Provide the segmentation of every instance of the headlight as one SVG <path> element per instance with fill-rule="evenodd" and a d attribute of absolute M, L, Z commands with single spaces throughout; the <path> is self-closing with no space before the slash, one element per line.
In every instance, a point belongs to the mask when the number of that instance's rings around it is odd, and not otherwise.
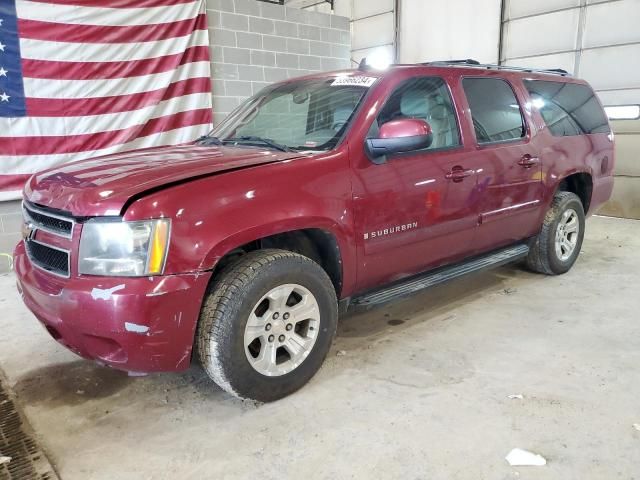
<path fill-rule="evenodd" d="M 91 220 L 83 225 L 80 243 L 79 256 L 79 273 L 83 274 L 113 276 L 141 276 L 161 274 L 164 268 L 168 245 L 170 226 L 170 221 L 166 219 L 128 222 L 97 220 Z"/>

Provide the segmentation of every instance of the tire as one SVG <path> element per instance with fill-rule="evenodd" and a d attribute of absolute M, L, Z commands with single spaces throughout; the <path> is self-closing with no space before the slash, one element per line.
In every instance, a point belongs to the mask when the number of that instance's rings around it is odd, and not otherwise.
<path fill-rule="evenodd" d="M 210 286 L 201 311 L 196 338 L 198 354 L 202 365 L 212 380 L 227 392 L 240 398 L 266 402 L 278 400 L 298 390 L 310 380 L 320 368 L 331 346 L 338 320 L 338 307 L 335 289 L 326 272 L 314 261 L 296 253 L 276 249 L 251 252 L 225 268 Z M 251 344 L 248 339 L 259 335 Z"/>
<path fill-rule="evenodd" d="M 541 231 L 533 241 L 526 262 L 528 267 L 533 271 L 549 275 L 556 275 L 566 273 L 574 264 L 580 252 L 585 232 L 585 216 L 582 203 L 578 196 L 572 192 L 557 192 L 544 219 Z M 579 230 L 575 233 L 567 233 L 566 239 L 563 233 L 573 229 L 567 226 L 567 221 L 573 226 L 572 218 L 575 218 L 575 224 Z M 565 247 L 575 242 L 572 250 Z M 565 238 L 564 244 L 559 238 Z"/>

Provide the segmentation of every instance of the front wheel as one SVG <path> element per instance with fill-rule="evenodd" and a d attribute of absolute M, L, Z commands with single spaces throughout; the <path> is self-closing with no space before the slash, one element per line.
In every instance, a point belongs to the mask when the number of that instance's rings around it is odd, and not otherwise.
<path fill-rule="evenodd" d="M 541 231 L 535 238 L 531 246 L 527 259 L 527 266 L 534 271 L 550 275 L 562 274 L 568 271 L 574 264 L 580 252 L 585 232 L 585 216 L 582 204 L 578 196 L 570 192 L 558 192 L 554 197 L 550 208 L 545 217 Z"/>
<path fill-rule="evenodd" d="M 294 392 L 306 384 L 322 365 L 335 333 L 338 317 L 336 292 L 326 272 L 311 259 L 295 253 L 279 250 L 262 250 L 249 253 L 223 271 L 212 285 L 202 308 L 197 334 L 198 350 L 201 362 L 210 377 L 222 388 L 235 396 L 266 402 L 277 400 Z"/>

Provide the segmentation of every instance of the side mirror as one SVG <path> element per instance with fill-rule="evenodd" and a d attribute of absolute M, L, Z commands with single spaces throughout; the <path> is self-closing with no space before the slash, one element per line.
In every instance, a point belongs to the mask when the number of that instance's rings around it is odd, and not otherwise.
<path fill-rule="evenodd" d="M 428 148 L 431 144 L 433 140 L 432 130 L 429 124 L 424 120 L 407 118 L 403 119 L 393 120 L 382 125 L 379 130 L 378 138 L 367 139 L 365 145 L 366 152 L 370 159 L 375 163 L 384 163 L 387 155 L 406 152 Z"/>

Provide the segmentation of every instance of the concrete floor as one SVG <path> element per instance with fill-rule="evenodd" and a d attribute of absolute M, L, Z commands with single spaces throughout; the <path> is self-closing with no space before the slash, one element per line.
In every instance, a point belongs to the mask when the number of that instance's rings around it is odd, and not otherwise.
<path fill-rule="evenodd" d="M 545 277 L 510 267 L 460 280 L 375 311 L 344 317 L 326 365 L 306 388 L 275 404 L 260 405 L 236 400 L 223 393 L 196 367 L 185 373 L 132 378 L 81 360 L 56 344 L 21 304 L 10 276 L 1 277 L 0 363 L 61 479 L 219 479 L 228 478 L 387 479 L 640 479 L 640 432 L 632 426 L 640 420 L 640 222 L 598 217 L 589 220 L 583 253 L 571 273 L 560 277 Z M 548 466 L 511 468 L 503 458 L 514 447 L 532 450 L 548 458 Z M 523 394 L 523 400 L 507 398 L 512 394 Z"/>

